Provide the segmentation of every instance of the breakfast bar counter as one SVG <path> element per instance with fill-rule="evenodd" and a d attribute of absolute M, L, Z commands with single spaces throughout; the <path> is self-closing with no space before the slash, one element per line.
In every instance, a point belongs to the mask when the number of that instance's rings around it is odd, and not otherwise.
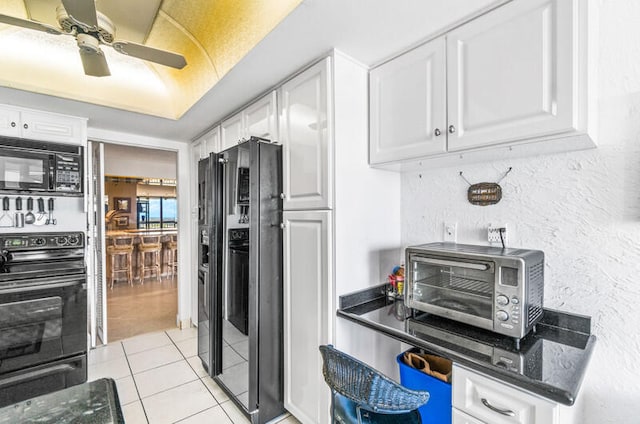
<path fill-rule="evenodd" d="M 488 331 L 421 312 L 414 315 L 405 306 L 403 300 L 386 296 L 384 286 L 379 286 L 364 291 L 340 297 L 338 316 L 379 332 L 398 340 L 451 360 L 467 367 L 565 405 L 572 405 L 575 401 L 597 338 L 591 334 L 590 318 L 547 309 L 536 329 L 521 340 L 518 350 L 513 339 Z"/>

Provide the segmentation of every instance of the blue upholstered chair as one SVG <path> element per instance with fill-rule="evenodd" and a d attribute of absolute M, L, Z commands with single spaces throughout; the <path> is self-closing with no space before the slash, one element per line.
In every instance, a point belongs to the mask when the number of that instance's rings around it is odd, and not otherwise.
<path fill-rule="evenodd" d="M 332 423 L 349 424 L 371 424 L 422 423 L 418 409 L 429 400 L 429 393 L 425 391 L 416 391 L 405 388 L 362 362 L 336 349 L 331 345 L 324 345 L 319 347 L 323 360 L 323 372 L 324 378 L 332 393 L 332 403 L 331 407 Z"/>

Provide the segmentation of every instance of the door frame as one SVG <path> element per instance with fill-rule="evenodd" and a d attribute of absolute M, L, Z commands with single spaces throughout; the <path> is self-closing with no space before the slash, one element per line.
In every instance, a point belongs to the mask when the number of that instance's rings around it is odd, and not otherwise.
<path fill-rule="evenodd" d="M 192 199 L 192 191 L 189 187 L 194 186 L 196 177 L 191 171 L 191 150 L 190 141 L 181 141 L 157 138 L 94 128 L 88 128 L 88 139 L 94 142 L 169 151 L 177 153 L 176 174 L 177 184 L 176 191 L 178 206 L 178 285 L 178 312 L 176 318 L 176 324 L 178 328 L 187 328 L 193 323 L 197 323 L 197 319 L 192 312 L 197 309 L 197 278 L 194 279 L 189 252 L 191 252 L 191 231 L 194 212 L 197 216 L 197 210 L 190 206 L 197 204 L 196 199 Z"/>

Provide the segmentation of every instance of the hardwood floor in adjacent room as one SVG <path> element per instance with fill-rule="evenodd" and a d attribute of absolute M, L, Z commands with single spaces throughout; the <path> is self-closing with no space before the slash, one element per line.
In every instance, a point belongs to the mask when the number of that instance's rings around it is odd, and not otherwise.
<path fill-rule="evenodd" d="M 176 328 L 177 304 L 177 281 L 175 278 L 158 280 L 147 279 L 143 285 L 135 281 L 132 287 L 123 281 L 116 281 L 112 290 L 107 288 L 107 333 L 109 342 L 120 340 L 146 333 Z"/>

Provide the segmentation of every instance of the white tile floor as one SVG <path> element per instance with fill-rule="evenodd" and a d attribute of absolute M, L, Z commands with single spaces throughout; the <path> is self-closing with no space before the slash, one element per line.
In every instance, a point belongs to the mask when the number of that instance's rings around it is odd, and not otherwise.
<path fill-rule="evenodd" d="M 217 384 L 205 372 L 197 355 L 197 329 L 192 328 L 184 330 L 177 329 L 141 335 L 92 350 L 89 354 L 89 381 L 109 376 L 116 381 L 121 404 L 127 424 L 202 423 L 229 424 L 245 424 L 250 423 Z M 280 421 L 279 424 L 300 424 L 295 418 L 289 416 Z"/>

